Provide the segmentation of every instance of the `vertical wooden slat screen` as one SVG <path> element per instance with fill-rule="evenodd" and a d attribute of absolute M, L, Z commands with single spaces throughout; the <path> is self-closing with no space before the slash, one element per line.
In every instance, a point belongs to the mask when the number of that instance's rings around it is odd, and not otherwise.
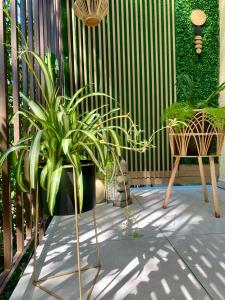
<path fill-rule="evenodd" d="M 30 241 L 32 234 L 32 218 L 30 213 L 32 208 L 31 203 L 31 195 L 30 193 L 24 193 L 24 199 L 25 217 L 26 223 L 26 234 L 25 238 Z M 26 1 L 22 1 L 21 3 L 20 10 L 21 30 L 24 39 L 27 35 L 26 16 L 27 18 L 26 11 L 27 8 Z M 27 66 L 25 61 L 22 61 L 22 86 L 21 88 L 24 94 L 26 95 L 28 91 L 28 73 Z M 24 165 L 26 179 L 28 179 L 28 163 L 27 165 L 28 155 L 25 160 L 25 167 Z M 22 126 L 22 133 L 27 131 L 27 127 L 25 122 Z M 24 48 L 25 46 L 25 41 L 22 37 L 21 42 L 21 47 Z"/>
<path fill-rule="evenodd" d="M 30 73 L 24 61 L 18 60 L 18 56 L 17 51 L 25 47 L 25 39 L 28 45 L 30 51 L 35 51 L 43 57 L 47 51 L 53 52 L 59 60 L 61 90 L 63 90 L 63 49 L 61 23 L 61 0 L 50 1 L 46 0 L 29 0 L 23 1 L 11 0 L 9 5 L 8 1 L 0 0 L 0 109 L 0 118 L 1 152 L 7 149 L 10 143 L 17 142 L 21 135 L 27 130 L 25 122 L 20 122 L 19 118 L 16 119 L 14 125 L 9 128 L 8 119 L 9 111 L 12 115 L 12 102 L 14 112 L 18 111 L 22 105 L 25 106 L 18 95 L 20 90 L 36 101 L 41 101 L 40 91 L 38 87 L 34 82 L 34 76 Z M 17 190 L 15 200 L 11 198 L 11 179 L 13 179 L 10 170 L 12 164 L 10 161 L 6 161 L 3 168 L 1 184 L 1 194 L 2 208 L 0 211 L 0 232 L 3 243 L 1 244 L 4 262 L 4 266 L 0 266 L 0 294 L 32 241 L 33 237 L 33 213 L 35 213 L 35 206 L 32 200 L 32 196 L 28 193 L 23 194 Z M 39 66 L 35 65 L 34 67 L 39 79 L 42 78 L 42 86 L 45 87 Z M 40 218 L 40 237 L 44 232 L 44 218 Z M 10 14 L 10 18 L 6 19 L 4 12 L 4 4 L 9 8 L 7 14 Z M 28 174 L 27 163 L 25 161 L 25 178 Z M 31 64 L 34 65 L 34 61 L 32 55 L 30 55 Z M 7 31 L 11 35 L 6 35 L 6 25 L 8 26 Z M 11 47 L 6 48 L 6 44 L 11 43 Z M 12 211 L 15 216 L 15 221 L 13 220 Z M 18 29 L 21 29 L 22 37 Z"/>
<path fill-rule="evenodd" d="M 12 18 L 11 27 L 11 46 L 12 68 L 12 74 L 13 90 L 12 94 L 13 98 L 13 111 L 14 113 L 18 112 L 19 108 L 19 70 L 17 53 L 18 49 L 18 45 L 17 18 L 18 17 L 17 10 L 17 0 L 12 0 L 10 9 L 11 11 L 11 20 Z M 16 188 L 16 224 L 17 254 L 21 254 L 23 250 L 24 246 L 24 234 L 23 229 L 24 231 L 23 224 L 24 223 L 23 216 L 23 197 L 21 192 Z M 20 137 L 20 122 L 18 114 L 14 122 L 14 143 L 17 143 Z"/>
<path fill-rule="evenodd" d="M 73 61 L 78 62 L 74 66 L 76 74 L 75 88 L 79 88 L 87 79 L 94 80 L 97 89 L 107 92 L 118 100 L 124 110 L 131 113 L 133 118 L 145 131 L 143 137 L 149 138 L 151 134 L 162 126 L 161 117 L 165 108 L 175 100 L 175 79 L 176 75 L 175 64 L 175 29 L 174 0 L 155 1 L 139 0 L 109 0 L 109 13 L 105 21 L 101 22 L 100 26 L 91 30 L 85 27 L 81 21 L 73 15 L 72 7 L 73 1 L 71 1 L 72 27 L 73 35 L 69 34 L 73 47 Z M 156 133 L 153 141 L 157 147 L 148 151 L 144 154 L 126 153 L 126 158 L 129 163 L 132 178 L 145 178 L 145 182 L 154 183 L 159 178 L 169 177 L 171 161 L 166 131 Z M 83 40 L 88 35 L 88 41 L 92 41 L 91 45 Z M 107 63 L 103 60 L 107 54 Z M 96 100 L 95 105 L 99 104 Z"/>
<path fill-rule="evenodd" d="M 0 123 L 1 145 L 1 151 L 7 150 L 9 143 L 9 132 L 7 127 L 8 125 L 8 111 L 7 88 L 6 57 L 6 49 L 5 44 L 6 40 L 5 25 L 5 15 L 3 11 L 4 1 L 0 0 L 0 58 L 0 70 L 1 68 L 0 77 Z M 2 273 L 0 277 L 0 286 L 2 286 L 7 275 L 11 267 L 12 263 L 13 254 L 12 253 L 12 222 L 11 201 L 10 197 L 9 168 L 9 164 L 7 160 L 3 166 L 2 181 L 2 198 L 5 200 L 2 202 L 3 208 L 2 214 L 3 224 L 3 240 L 4 262 L 4 268 Z"/>

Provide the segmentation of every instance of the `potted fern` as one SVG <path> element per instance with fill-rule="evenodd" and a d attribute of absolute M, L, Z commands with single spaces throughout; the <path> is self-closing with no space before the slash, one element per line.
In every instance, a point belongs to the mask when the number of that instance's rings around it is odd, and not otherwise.
<path fill-rule="evenodd" d="M 27 132 L 15 145 L 11 145 L 7 151 L 3 153 L 0 159 L 0 167 L 2 167 L 4 161 L 9 155 L 13 155 L 15 164 L 16 181 L 20 189 L 25 192 L 29 189 L 36 189 L 38 182 L 46 194 L 46 198 L 50 214 L 54 215 L 57 196 L 62 204 L 62 198 L 66 190 L 70 196 L 73 183 L 71 177 L 71 169 L 69 173 L 65 166 L 71 165 L 75 172 L 76 184 L 80 212 L 91 209 L 92 205 L 88 205 L 86 210 L 83 204 L 83 198 L 91 198 L 89 196 L 94 194 L 95 184 L 95 179 L 89 182 L 89 178 L 95 176 L 95 168 L 104 175 L 109 155 L 115 165 L 119 164 L 122 149 L 126 147 L 122 144 L 120 136 L 122 135 L 128 144 L 127 150 L 142 152 L 151 145 L 151 139 L 144 141 L 140 140 L 140 130 L 138 130 L 128 114 L 120 114 L 120 109 L 115 101 L 114 108 L 110 110 L 107 101 L 104 105 L 83 113 L 80 112 L 80 106 L 82 102 L 90 100 L 94 96 L 102 96 L 106 99 L 111 97 L 103 93 L 95 92 L 86 94 L 87 86 L 80 89 L 71 97 L 59 94 L 56 70 L 54 60 L 49 52 L 43 60 L 39 55 L 25 49 L 20 53 L 20 57 L 25 60 L 37 83 L 40 89 L 43 101 L 37 101 L 22 93 L 20 95 L 26 105 L 12 117 L 11 122 L 18 116 L 25 119 L 28 124 L 28 128 Z M 31 63 L 31 55 L 40 67 L 44 79 L 45 87 L 39 82 Z M 29 160 L 29 182 L 25 183 L 24 180 L 23 167 L 26 154 L 28 154 Z M 127 127 L 120 127 L 116 125 L 111 125 L 116 119 L 130 125 Z M 60 192 L 58 191 L 64 186 L 63 182 L 70 182 L 70 186 Z M 84 193 L 89 187 L 93 189 L 84 197 Z M 103 107 L 105 113 L 101 114 L 100 112 Z M 95 199 L 90 199 L 94 206 Z"/>
<path fill-rule="evenodd" d="M 167 120 L 177 119 L 179 126 L 171 128 L 169 134 L 171 149 L 173 155 L 188 156 L 205 156 L 213 154 L 220 156 L 224 137 L 225 115 L 225 107 L 218 107 L 217 98 L 218 94 L 225 89 L 225 82 L 218 86 L 206 100 L 197 100 L 194 94 L 194 81 L 190 76 L 182 75 L 177 82 L 181 82 L 181 88 L 185 99 L 179 100 L 166 109 L 163 116 L 163 120 Z"/>

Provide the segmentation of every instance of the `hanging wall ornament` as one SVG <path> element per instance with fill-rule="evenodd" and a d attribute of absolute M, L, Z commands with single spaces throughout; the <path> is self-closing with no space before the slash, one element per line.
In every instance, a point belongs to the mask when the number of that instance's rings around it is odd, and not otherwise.
<path fill-rule="evenodd" d="M 202 50 L 203 39 L 202 34 L 203 36 L 203 27 L 201 27 L 205 24 L 206 20 L 206 14 L 201 10 L 193 10 L 190 17 L 193 24 L 194 26 L 195 24 L 195 46 L 196 52 L 197 54 L 201 54 Z"/>
<path fill-rule="evenodd" d="M 84 22 L 86 26 L 91 27 L 93 27 L 98 26 L 102 19 L 107 15 L 108 11 L 108 0 L 76 0 L 73 7 L 75 15 Z"/>

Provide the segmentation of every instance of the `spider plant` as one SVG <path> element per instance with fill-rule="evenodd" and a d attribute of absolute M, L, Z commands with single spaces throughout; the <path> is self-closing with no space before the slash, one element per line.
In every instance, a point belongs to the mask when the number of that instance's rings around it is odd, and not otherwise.
<path fill-rule="evenodd" d="M 112 98 L 104 93 L 95 92 L 86 94 L 87 86 L 83 87 L 76 92 L 72 97 L 68 97 L 59 93 L 54 68 L 54 64 L 51 54 L 47 53 L 44 60 L 34 52 L 26 50 L 20 51 L 20 58 L 25 60 L 30 71 L 33 75 L 42 95 L 42 102 L 32 99 L 28 96 L 20 93 L 21 98 L 26 105 L 12 116 L 11 123 L 18 117 L 24 118 L 29 125 L 27 132 L 16 144 L 10 146 L 2 155 L 0 159 L 0 167 L 2 167 L 5 159 L 10 155 L 14 156 L 15 165 L 16 181 L 19 187 L 23 192 L 27 192 L 27 188 L 36 189 L 39 180 L 38 171 L 41 164 L 40 183 L 41 187 L 46 190 L 48 207 L 51 215 L 53 212 L 60 181 L 62 170 L 64 164 L 71 164 L 75 171 L 79 203 L 79 206 L 82 211 L 83 199 L 83 182 L 81 162 L 84 158 L 92 161 L 100 172 L 105 173 L 106 165 L 109 156 L 113 159 L 114 165 L 118 165 L 123 149 L 142 152 L 151 145 L 151 139 L 142 141 L 140 139 L 141 132 L 136 126 L 128 114 L 121 114 L 117 102 L 113 100 L 115 105 L 111 109 L 107 102 L 107 98 Z M 90 101 L 93 96 L 97 97 L 100 96 L 105 98 L 105 104 L 83 113 L 80 112 L 80 107 L 83 101 Z M 33 56 L 35 63 L 39 65 L 44 79 L 44 88 L 38 79 L 31 63 L 31 56 Z M 28 187 L 24 180 L 24 160 L 28 153 L 29 177 Z M 118 124 L 122 119 L 127 126 L 122 127 L 112 124 Z M 121 135 L 126 143 L 127 146 L 123 146 Z M 104 110 L 104 114 L 100 113 Z"/>

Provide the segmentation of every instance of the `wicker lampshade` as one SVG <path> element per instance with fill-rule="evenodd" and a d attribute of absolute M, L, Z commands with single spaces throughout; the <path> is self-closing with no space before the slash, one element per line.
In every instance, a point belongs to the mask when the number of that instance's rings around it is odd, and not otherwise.
<path fill-rule="evenodd" d="M 107 15 L 108 11 L 108 0 L 76 0 L 73 7 L 75 15 L 84 22 L 86 26 L 90 27 L 94 27 L 99 25 L 100 21 Z"/>

